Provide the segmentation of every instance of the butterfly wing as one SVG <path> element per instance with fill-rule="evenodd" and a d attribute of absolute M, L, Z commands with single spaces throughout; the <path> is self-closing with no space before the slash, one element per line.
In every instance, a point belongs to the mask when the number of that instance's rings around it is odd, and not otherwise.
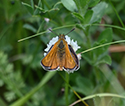
<path fill-rule="evenodd" d="M 57 46 L 55 45 L 53 46 L 52 46 L 50 50 L 48 52 L 46 56 L 41 60 L 41 64 L 44 69 L 47 70 L 51 70 L 49 71 L 56 70 L 57 70 L 59 66 L 59 59 L 57 57 Z"/>
<path fill-rule="evenodd" d="M 65 63 L 64 68 L 66 71 L 77 70 L 78 68 L 77 69 L 78 65 L 77 62 L 75 61 L 78 60 L 78 59 L 74 51 L 71 46 L 68 46 L 68 44 L 66 44 L 65 49 Z"/>
<path fill-rule="evenodd" d="M 58 49 L 60 48 L 58 48 L 60 41 L 57 42 L 53 45 L 55 46 L 52 46 L 45 57 L 41 60 L 41 64 L 44 69 L 47 70 L 51 70 L 49 71 L 53 70 L 57 70 L 59 67 L 61 71 L 64 67 L 64 70 L 68 71 L 77 70 L 79 69 L 79 63 L 78 58 L 72 47 L 70 45 L 69 46 L 65 40 L 63 40 L 64 46 L 65 44 L 64 50 L 65 48 L 65 51 L 63 55 L 64 56 L 60 56 L 61 52 L 58 52 Z"/>
<path fill-rule="evenodd" d="M 79 61 L 77 56 L 75 52 L 71 46 L 72 45 L 68 45 L 70 52 L 77 65 L 76 69 L 74 70 L 78 70 L 79 68 Z"/>

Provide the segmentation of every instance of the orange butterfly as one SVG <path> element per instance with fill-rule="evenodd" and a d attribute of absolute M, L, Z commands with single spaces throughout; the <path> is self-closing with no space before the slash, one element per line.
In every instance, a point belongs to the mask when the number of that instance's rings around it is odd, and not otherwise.
<path fill-rule="evenodd" d="M 58 70 L 58 69 L 62 70 L 64 69 L 66 71 L 71 71 L 78 70 L 79 68 L 79 62 L 78 58 L 76 54 L 70 44 L 69 46 L 65 39 L 65 35 L 64 34 L 60 34 L 58 37 L 58 41 L 53 45 L 50 48 L 45 57 L 41 60 L 41 64 L 44 69 L 47 70 L 51 71 L 54 70 Z M 74 30 L 73 28 L 69 33 Z M 52 33 L 53 31 L 49 29 Z"/>

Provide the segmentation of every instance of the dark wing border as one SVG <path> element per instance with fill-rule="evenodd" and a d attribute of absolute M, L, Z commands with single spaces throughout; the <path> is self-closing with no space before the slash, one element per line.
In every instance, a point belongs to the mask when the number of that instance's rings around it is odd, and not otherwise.
<path fill-rule="evenodd" d="M 41 64 L 44 69 L 48 71 L 55 71 L 59 69 L 59 66 L 54 69 L 49 69 L 52 67 L 50 66 L 44 66 L 42 63 L 42 61 L 45 57 L 47 56 L 43 57 L 43 59 L 41 61 Z M 52 45 L 46 54 L 46 55 L 50 52 L 54 45 Z"/>
<path fill-rule="evenodd" d="M 68 45 L 70 51 L 73 58 L 77 65 L 78 66 L 74 69 L 77 70 L 79 69 L 79 63 L 80 65 L 79 60 L 75 52 L 71 46 L 72 45 Z M 74 57 L 75 55 L 75 59 Z M 73 57 L 73 55 L 74 55 L 74 56 Z"/>

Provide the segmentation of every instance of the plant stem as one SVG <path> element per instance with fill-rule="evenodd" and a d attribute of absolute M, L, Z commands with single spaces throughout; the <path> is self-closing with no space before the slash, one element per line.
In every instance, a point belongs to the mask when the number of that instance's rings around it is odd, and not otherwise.
<path fill-rule="evenodd" d="M 124 43 L 125 41 L 125 40 L 118 40 L 120 41 L 116 41 L 103 44 L 89 49 L 82 51 L 81 54 L 94 50 L 99 48 L 102 47 L 114 44 L 119 43 Z"/>
<path fill-rule="evenodd" d="M 124 28 L 118 26 L 105 24 L 88 24 L 84 25 L 84 27 L 93 26 L 100 26 L 98 25 L 103 26 L 110 27 L 118 29 L 125 31 L 125 28 Z M 18 42 L 22 42 L 23 41 L 34 37 L 39 36 L 49 31 L 47 30 L 30 36 L 28 37 L 23 38 L 18 40 Z M 68 25 L 57 27 L 52 29 L 53 31 L 59 29 L 70 27 L 75 27 L 77 25 L 81 25 L 79 24 L 71 24 L 73 25 Z"/>
<path fill-rule="evenodd" d="M 59 74 L 62 78 L 67 84 L 69 87 L 70 89 L 71 87 L 71 89 L 76 96 L 82 101 L 85 106 L 89 106 L 86 102 L 82 100 L 82 99 L 74 89 L 73 91 L 73 89 L 69 84 L 69 80 L 67 83 L 66 79 L 62 76 L 63 75 L 58 72 Z"/>
<path fill-rule="evenodd" d="M 86 100 L 95 98 L 96 97 L 101 97 L 99 98 L 104 97 L 114 97 L 121 98 L 125 99 L 125 96 L 111 93 L 98 93 L 100 94 L 96 94 L 90 95 L 86 97 L 82 98 L 82 100 Z M 74 106 L 78 103 L 82 101 L 80 100 L 78 100 L 76 101 L 70 105 L 68 106 Z"/>
<path fill-rule="evenodd" d="M 111 1 L 109 0 L 109 2 L 111 5 L 116 14 L 116 15 L 118 18 L 123 28 L 124 27 L 125 28 L 124 24 L 121 19 L 119 15 Z"/>
<path fill-rule="evenodd" d="M 69 74 L 66 72 L 65 71 L 65 76 L 67 84 L 66 82 L 65 85 L 65 98 L 66 106 L 68 106 L 68 90 L 69 78 Z"/>

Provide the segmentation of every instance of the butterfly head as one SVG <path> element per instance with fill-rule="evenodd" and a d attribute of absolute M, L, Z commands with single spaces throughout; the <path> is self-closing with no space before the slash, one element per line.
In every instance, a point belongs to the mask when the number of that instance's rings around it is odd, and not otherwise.
<path fill-rule="evenodd" d="M 64 34 L 61 34 L 57 37 L 60 39 L 66 39 Z"/>

